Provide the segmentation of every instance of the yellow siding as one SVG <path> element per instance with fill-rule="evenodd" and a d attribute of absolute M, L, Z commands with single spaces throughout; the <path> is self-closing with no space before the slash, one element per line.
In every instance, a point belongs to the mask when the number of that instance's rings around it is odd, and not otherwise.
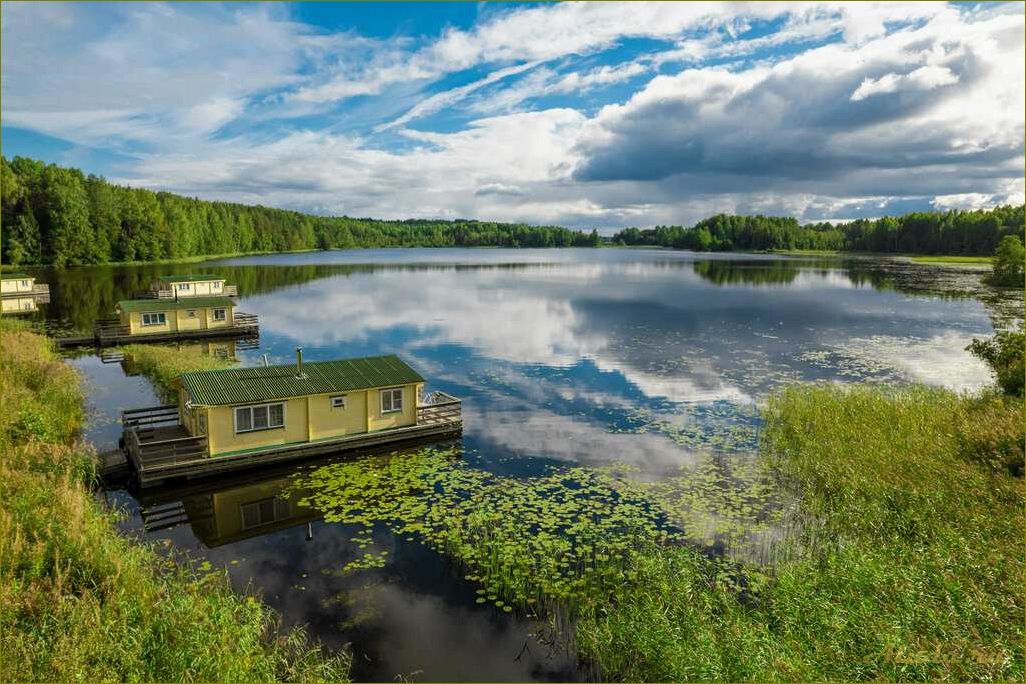
<path fill-rule="evenodd" d="M 211 455 L 233 451 L 308 441 L 307 401 L 305 396 L 282 401 L 285 405 L 285 427 L 235 434 L 233 406 L 209 407 L 208 432 L 209 451 Z"/>
<path fill-rule="evenodd" d="M 366 391 L 361 391 L 345 393 L 346 401 L 345 408 L 331 408 L 331 398 L 339 394 L 314 395 L 309 397 L 310 413 L 310 438 L 314 440 L 366 432 Z"/>
<path fill-rule="evenodd" d="M 2 313 L 8 313 L 28 312 L 37 310 L 36 299 L 30 296 L 28 297 L 10 297 L 2 299 Z"/>
<path fill-rule="evenodd" d="M 415 425 L 416 421 L 416 402 L 415 398 L 416 392 L 414 383 L 403 387 L 403 408 L 402 412 L 382 414 L 381 410 L 380 389 L 367 390 L 369 411 L 367 430 L 371 431 Z"/>
<path fill-rule="evenodd" d="M 31 293 L 35 278 L 30 277 L 23 279 L 6 279 L 0 280 L 0 293 L 5 294 Z"/>
<path fill-rule="evenodd" d="M 239 433 L 235 433 L 233 405 L 199 409 L 207 412 L 209 454 L 214 455 L 227 452 L 327 439 L 362 433 L 369 431 L 416 425 L 416 399 L 423 385 L 418 383 L 403 386 L 403 411 L 381 415 L 379 389 L 362 390 L 345 393 L 346 408 L 332 408 L 331 398 L 339 394 L 325 394 L 300 397 L 285 400 L 285 424 L 284 428 Z M 189 397 L 183 391 L 179 398 L 183 423 L 191 434 L 197 434 L 193 416 L 186 417 L 188 413 L 182 408 Z"/>
<path fill-rule="evenodd" d="M 177 332 L 227 327 L 233 325 L 233 307 L 229 305 L 224 307 L 200 307 L 196 309 L 196 318 L 188 318 L 188 309 L 154 311 L 145 313 L 164 313 L 166 317 L 166 324 L 142 326 L 142 312 L 121 313 L 119 317 L 123 325 L 129 325 L 131 335 Z M 213 313 L 213 308 L 226 308 L 226 316 L 224 321 L 215 321 Z"/>

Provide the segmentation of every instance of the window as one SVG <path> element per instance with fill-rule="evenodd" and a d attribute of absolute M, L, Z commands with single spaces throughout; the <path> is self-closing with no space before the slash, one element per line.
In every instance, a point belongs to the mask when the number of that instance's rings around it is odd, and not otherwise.
<path fill-rule="evenodd" d="M 22 280 L 21 282 L 21 286 L 24 287 L 28 287 L 29 285 L 29 281 L 27 280 Z"/>
<path fill-rule="evenodd" d="M 177 284 L 177 290 L 180 291 L 188 291 L 190 286 L 189 284 L 185 283 L 181 283 Z"/>
<path fill-rule="evenodd" d="M 191 309 L 186 311 L 186 314 L 187 318 L 196 318 L 197 316 L 197 312 L 195 309 Z"/>
<path fill-rule="evenodd" d="M 281 428 L 284 427 L 284 404 L 280 403 L 238 407 L 235 408 L 235 433 Z"/>
<path fill-rule="evenodd" d="M 345 408 L 345 403 L 346 399 L 345 395 L 331 397 L 331 404 L 332 408 Z"/>
<path fill-rule="evenodd" d="M 381 413 L 383 414 L 403 411 L 403 388 L 400 387 L 381 390 L 380 394 L 381 398 Z"/>
<path fill-rule="evenodd" d="M 222 308 L 213 309 L 213 320 L 218 321 L 226 321 L 226 309 Z"/>
<path fill-rule="evenodd" d="M 166 325 L 166 313 L 162 312 L 156 313 L 143 313 L 141 318 L 143 326 L 161 326 Z"/>
<path fill-rule="evenodd" d="M 214 281 L 213 285 L 213 289 L 221 289 L 222 285 L 221 281 Z"/>
<path fill-rule="evenodd" d="M 243 529 L 247 529 L 269 524 L 290 517 L 290 506 L 288 501 L 274 497 L 240 505 Z"/>

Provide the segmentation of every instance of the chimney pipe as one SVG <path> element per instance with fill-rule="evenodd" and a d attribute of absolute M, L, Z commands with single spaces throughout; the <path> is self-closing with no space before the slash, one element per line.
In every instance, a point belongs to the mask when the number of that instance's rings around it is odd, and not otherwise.
<path fill-rule="evenodd" d="M 303 356 L 303 347 L 296 347 L 296 361 L 297 371 L 296 375 L 300 378 L 303 377 L 303 370 L 302 366 Z"/>

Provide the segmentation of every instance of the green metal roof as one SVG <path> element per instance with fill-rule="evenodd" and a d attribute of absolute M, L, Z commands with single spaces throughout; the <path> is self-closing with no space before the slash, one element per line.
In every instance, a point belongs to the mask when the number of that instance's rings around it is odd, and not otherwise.
<path fill-rule="evenodd" d="M 117 305 L 118 309 L 125 312 L 147 312 L 190 309 L 231 307 L 235 305 L 232 299 L 228 297 L 190 297 L 176 300 L 166 299 L 147 299 L 125 300 L 119 301 Z"/>
<path fill-rule="evenodd" d="M 11 279 L 34 279 L 36 276 L 31 276 L 27 274 L 19 272 L 5 272 L 0 275 L 0 279 L 6 280 Z"/>
<path fill-rule="evenodd" d="M 164 282 L 188 282 L 207 281 L 224 280 L 223 277 L 215 275 L 194 274 L 192 275 L 181 275 L 161 276 L 157 279 Z"/>
<path fill-rule="evenodd" d="M 303 377 L 298 377 L 296 364 L 210 370 L 181 374 L 180 380 L 194 404 L 208 406 L 239 404 L 320 394 L 339 393 L 356 390 L 424 382 L 422 376 L 395 355 L 380 356 L 317 362 L 303 362 Z"/>

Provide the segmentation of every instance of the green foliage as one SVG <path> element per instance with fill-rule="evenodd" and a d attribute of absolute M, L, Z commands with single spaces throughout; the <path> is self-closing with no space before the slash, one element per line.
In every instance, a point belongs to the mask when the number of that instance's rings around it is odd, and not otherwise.
<path fill-rule="evenodd" d="M 220 369 L 229 366 L 232 362 L 226 358 L 207 354 L 202 345 L 169 346 L 137 344 L 123 346 L 122 350 L 132 367 L 150 379 L 164 399 L 173 402 L 177 400 L 175 383 L 182 373 L 195 371 Z"/>
<path fill-rule="evenodd" d="M 992 273 L 989 280 L 991 284 L 1010 287 L 1024 287 L 1024 258 L 1026 258 L 1022 241 L 1016 235 L 1007 235 L 1002 238 L 995 251 L 992 261 Z"/>
<path fill-rule="evenodd" d="M 66 265 L 174 259 L 193 256 L 361 247 L 436 247 L 465 246 L 542 247 L 599 246 L 602 240 L 595 231 L 587 233 L 556 226 L 535 226 L 466 220 L 425 220 L 383 221 L 361 218 L 312 216 L 293 211 L 221 202 L 209 202 L 167 193 L 111 185 L 102 178 L 16 156 L 13 161 L 0 160 L 3 185 L 2 206 L 3 235 L 0 255 L 5 263 Z"/>
<path fill-rule="evenodd" d="M 48 340 L 4 319 L 0 323 L 0 379 L 5 411 L 0 412 L 0 582 L 0 631 L 5 639 L 0 654 L 0 681 L 276 681 L 345 680 L 349 668 L 346 654 L 331 658 L 309 643 L 302 631 L 280 632 L 275 616 L 254 598 L 233 595 L 223 571 L 200 575 L 117 533 L 114 517 L 101 506 L 88 486 L 94 480 L 94 455 L 73 442 L 83 421 L 81 386 L 77 374 L 55 355 Z"/>
<path fill-rule="evenodd" d="M 898 217 L 885 217 L 874 220 L 861 219 L 841 224 L 825 222 L 800 226 L 795 219 L 782 217 L 718 215 L 704 220 L 689 228 L 681 226 L 660 226 L 647 230 L 628 228 L 613 236 L 613 242 L 631 245 L 654 245 L 699 251 L 762 250 L 839 250 L 896 253 L 990 255 L 1005 237 L 1022 237 L 1024 228 L 1024 206 L 1003 206 L 988 210 L 933 212 L 917 212 Z M 1017 262 L 1012 254 L 1007 261 L 1018 263 L 1020 270 L 1015 285 L 1023 286 L 1021 250 Z"/>
<path fill-rule="evenodd" d="M 987 363 L 996 377 L 998 384 L 1005 393 L 1009 395 L 1022 397 L 1024 393 L 1024 372 L 1024 345 L 1026 341 L 1022 327 L 1017 331 L 998 331 L 992 338 L 985 340 L 974 338 L 967 350 Z"/>
<path fill-rule="evenodd" d="M 990 429 L 974 421 L 989 419 L 974 402 L 945 391 L 920 388 L 805 386 L 788 389 L 769 400 L 764 448 L 782 479 L 800 496 L 800 527 L 785 547 L 793 552 L 773 568 L 769 581 L 741 582 L 749 588 L 740 594 L 715 586 L 716 567 L 685 548 L 658 548 L 631 556 L 636 579 L 615 596 L 606 610 L 583 616 L 577 628 L 580 649 L 599 663 L 604 678 L 644 681 L 721 680 L 972 680 L 1021 679 L 1023 675 L 1023 490 L 1021 481 L 963 454 L 966 438 L 950 428 L 961 422 L 960 433 Z M 1021 441 L 1021 403 L 992 405 L 987 411 L 1008 411 L 1008 425 L 1017 419 Z"/>

